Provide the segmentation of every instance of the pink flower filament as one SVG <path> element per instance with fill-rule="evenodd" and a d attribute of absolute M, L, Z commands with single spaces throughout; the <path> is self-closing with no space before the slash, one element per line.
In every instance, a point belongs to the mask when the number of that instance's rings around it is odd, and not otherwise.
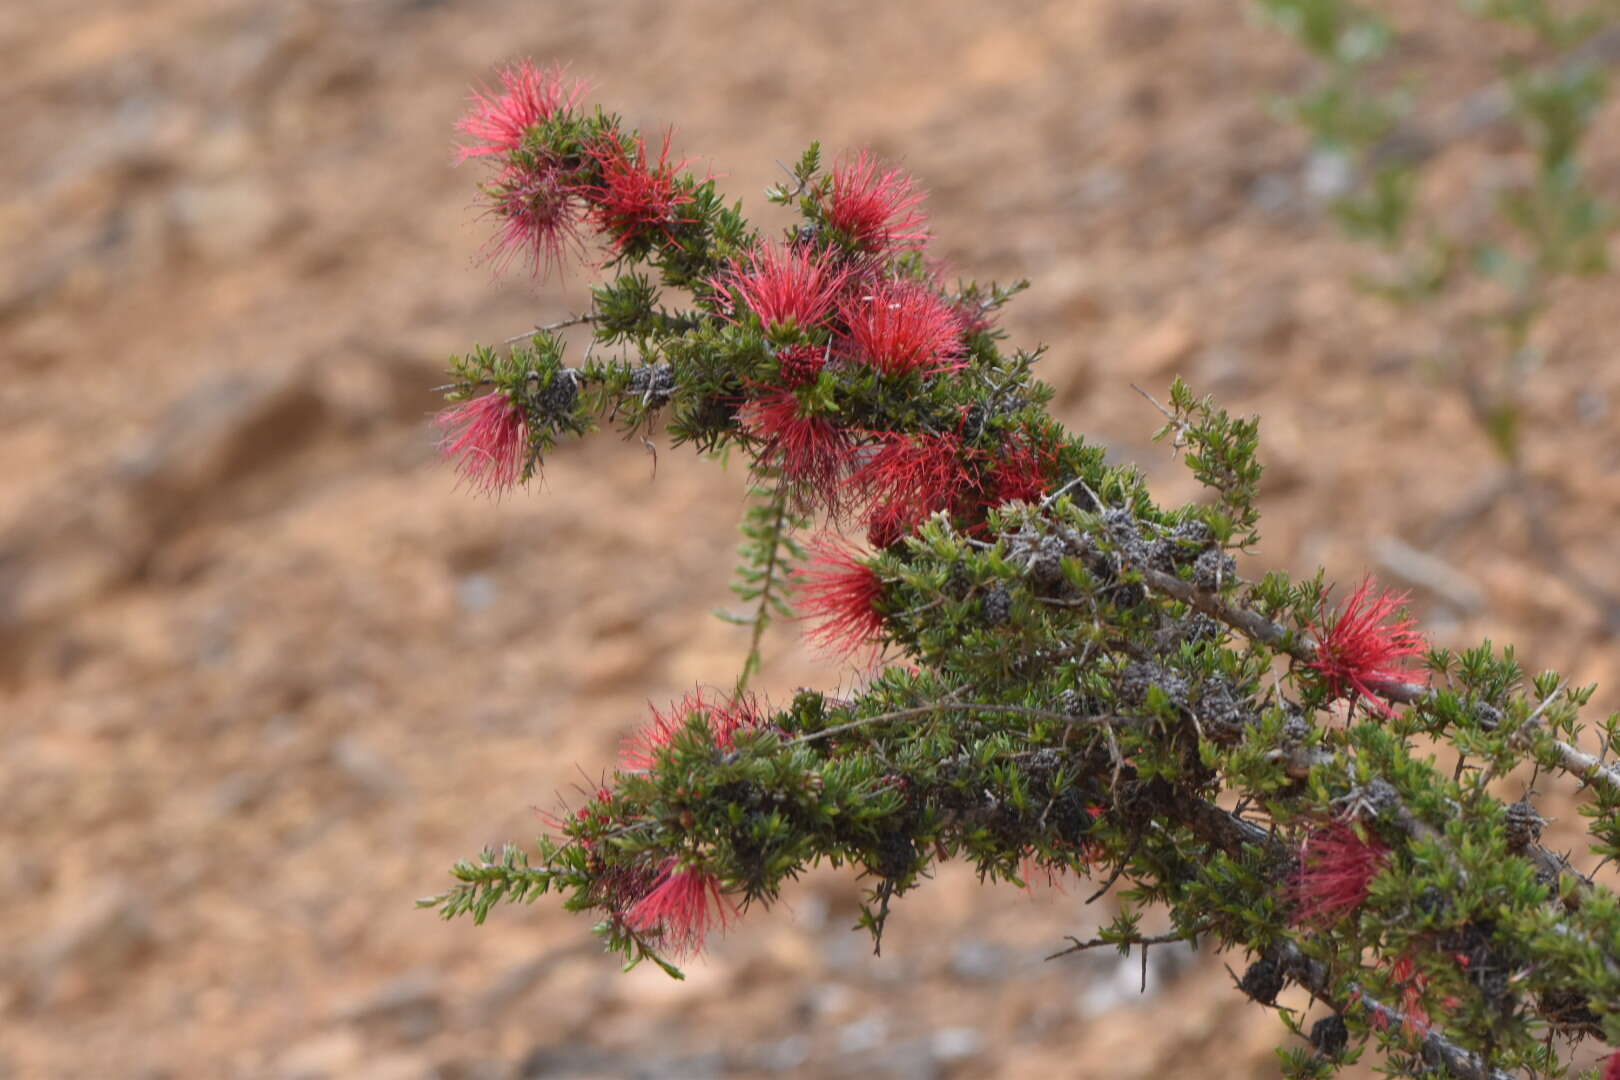
<path fill-rule="evenodd" d="M 725 929 L 738 912 L 725 896 L 715 876 L 697 869 L 680 867 L 678 859 L 672 857 L 663 864 L 656 884 L 626 912 L 626 922 L 632 929 L 655 938 L 660 947 L 676 958 L 695 956 L 701 951 L 711 931 L 716 928 Z"/>
<path fill-rule="evenodd" d="M 1319 641 L 1315 658 L 1307 664 L 1322 676 L 1333 698 L 1347 697 L 1352 690 L 1372 702 L 1384 715 L 1393 715 L 1393 708 L 1376 693 L 1382 684 L 1401 683 L 1411 677 L 1410 659 L 1423 655 L 1427 647 L 1424 638 L 1414 629 L 1416 621 L 1408 618 L 1385 624 L 1408 597 L 1383 590 L 1376 598 L 1372 596 L 1373 582 L 1369 575 L 1336 613 L 1329 615 L 1324 601 L 1318 621 L 1308 627 Z"/>
<path fill-rule="evenodd" d="M 1311 832 L 1305 840 L 1293 889 L 1296 906 L 1295 923 L 1329 924 L 1361 906 L 1367 898 L 1372 880 L 1383 870 L 1389 856 L 1389 849 L 1375 839 L 1364 840 L 1353 827 L 1342 822 L 1335 822 L 1325 828 Z"/>
<path fill-rule="evenodd" d="M 831 534 L 824 534 L 809 542 L 815 561 L 808 567 L 797 574 L 800 616 L 820 623 L 805 635 L 814 644 L 826 652 L 847 656 L 872 648 L 884 629 L 880 607 L 884 594 L 883 582 L 874 569 L 862 561 L 856 551 Z"/>
<path fill-rule="evenodd" d="M 738 260 L 714 284 L 718 291 L 733 291 L 745 306 L 757 316 L 767 331 L 774 331 L 792 325 L 801 330 L 809 330 L 823 325 L 848 277 L 848 271 L 834 267 L 829 255 L 775 245 L 763 245 L 747 260 Z"/>
<path fill-rule="evenodd" d="M 927 241 L 926 217 L 919 208 L 925 197 L 905 171 L 897 168 L 883 169 L 874 157 L 863 151 L 835 167 L 821 203 L 822 212 L 827 224 L 844 235 L 863 252 L 881 257 L 909 250 L 921 250 Z"/>
<path fill-rule="evenodd" d="M 507 154 L 520 147 L 531 128 L 565 110 L 572 109 L 589 87 L 584 81 L 566 79 L 564 68 L 541 69 L 525 59 L 498 72 L 502 88 L 499 93 L 474 89 L 469 112 L 455 125 L 458 130 L 476 140 L 475 144 L 457 148 L 458 163 L 474 157 Z"/>
<path fill-rule="evenodd" d="M 686 727 L 692 715 L 700 716 L 717 748 L 725 752 L 733 749 L 737 732 L 757 727 L 763 722 L 758 705 L 752 696 L 710 695 L 700 688 L 690 692 L 665 710 L 652 709 L 652 717 L 647 726 L 621 744 L 620 767 L 628 771 L 649 771 L 655 766 L 660 755 Z"/>
<path fill-rule="evenodd" d="M 853 358 L 884 374 L 897 377 L 913 373 L 935 374 L 959 369 L 964 366 L 961 324 L 954 310 L 926 286 L 917 282 L 890 282 L 846 299 L 840 310 L 848 329 L 848 350 Z"/>
<path fill-rule="evenodd" d="M 515 486 L 522 477 L 528 460 L 529 444 L 528 425 L 524 411 L 503 392 L 497 391 L 450 406 L 438 413 L 436 422 L 446 433 L 437 445 L 444 455 L 456 461 L 459 477 L 481 494 L 497 495 Z"/>

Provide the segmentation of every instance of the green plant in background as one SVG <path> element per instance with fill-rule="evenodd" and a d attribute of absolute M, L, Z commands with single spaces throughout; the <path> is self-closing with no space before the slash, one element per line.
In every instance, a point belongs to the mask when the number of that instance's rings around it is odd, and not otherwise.
<path fill-rule="evenodd" d="M 1578 747 L 1593 689 L 1523 669 L 1511 648 L 1431 649 L 1397 597 L 1366 581 L 1336 603 L 1323 576 L 1239 578 L 1233 555 L 1258 537 L 1259 426 L 1172 384 L 1163 429 L 1210 497 L 1178 508 L 1156 504 L 1139 474 L 1052 420 L 1031 353 L 1003 348 L 993 315 L 1017 289 L 943 285 L 921 257 L 928 237 L 913 180 L 861 153 L 826 168 L 814 147 L 771 198 L 798 215 L 779 237 L 765 235 L 713 191 L 603 112 L 585 113 L 562 73 L 517 65 L 462 124 L 494 171 L 486 190 L 503 245 L 544 266 L 594 232 L 614 274 L 582 317 L 605 354 L 570 367 L 552 329 L 453 363 L 443 447 L 475 485 L 497 493 L 533 475 L 557 440 L 606 423 L 641 434 L 662 418 L 675 441 L 742 457 L 754 473 L 738 592 L 753 608 L 749 654 L 732 690 L 697 690 L 649 717 L 599 788 L 551 822 L 551 835 L 456 864 L 449 889 L 421 903 L 450 918 L 551 895 L 596 919 L 596 933 L 629 966 L 649 959 L 671 974 L 744 909 L 769 907 L 810 866 L 850 866 L 867 884 L 859 924 L 879 947 L 887 922 L 941 860 L 968 860 L 987 885 L 1066 871 L 1096 879 L 1120 906 L 1112 922 L 1065 951 L 1184 944 L 1243 956 L 1239 991 L 1268 1008 L 1290 984 L 1310 992 L 1310 1009 L 1278 1011 L 1298 1037 L 1280 1052 L 1286 1076 L 1328 1077 L 1375 1046 L 1393 1076 L 1562 1076 L 1570 1043 L 1590 1036 L 1620 1045 L 1620 898 L 1539 843 L 1543 820 L 1530 800 L 1503 800 L 1501 780 L 1519 769 L 1563 777 L 1583 793 L 1592 852 L 1620 855 L 1620 767 L 1608 760 L 1620 714 L 1598 722 L 1602 754 Z M 812 641 L 860 662 L 867 677 L 846 694 L 807 689 L 773 704 L 747 692 L 768 619 L 789 614 L 788 581 Z M 1170 933 L 1144 936 L 1140 918 L 1152 907 L 1168 913 Z"/>
<path fill-rule="evenodd" d="M 1438 379 L 1460 391 L 1501 467 L 1499 476 L 1450 516 L 1432 523 L 1428 543 L 1438 543 L 1507 496 L 1521 507 L 1542 558 L 1601 607 L 1610 630 L 1620 634 L 1620 601 L 1568 561 L 1546 523 L 1541 487 L 1525 474 L 1525 383 L 1547 360 L 1534 335 L 1560 279 L 1607 273 L 1607 244 L 1618 220 L 1613 206 L 1593 189 L 1581 166 L 1584 141 L 1609 89 L 1607 70 L 1620 55 L 1619 4 L 1604 0 L 1557 6 L 1545 0 L 1464 0 L 1463 7 L 1479 23 L 1479 48 L 1491 48 L 1490 24 L 1512 28 L 1514 47 L 1496 55 L 1501 81 L 1455 100 L 1441 101 L 1424 86 L 1422 60 L 1403 55 L 1403 40 L 1380 13 L 1353 0 L 1255 0 L 1264 16 L 1294 36 L 1320 62 L 1311 88 L 1284 103 L 1285 111 L 1309 132 L 1315 144 L 1314 173 L 1332 197 L 1332 212 L 1350 234 L 1378 245 L 1396 269 L 1364 284 L 1370 291 L 1444 321 L 1447 345 L 1431 361 Z M 1503 187 L 1490 183 L 1491 212 L 1461 225 L 1433 193 L 1425 197 L 1423 179 L 1442 150 L 1506 131 L 1527 145 L 1526 170 Z M 1464 301 L 1482 286 L 1489 298 L 1483 310 Z"/>

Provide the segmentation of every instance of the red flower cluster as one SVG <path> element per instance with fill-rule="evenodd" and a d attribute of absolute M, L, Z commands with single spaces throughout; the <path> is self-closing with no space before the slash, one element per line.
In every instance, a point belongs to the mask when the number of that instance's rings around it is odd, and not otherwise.
<path fill-rule="evenodd" d="M 897 281 L 878 285 L 868 292 L 847 297 L 841 307 L 841 315 L 848 328 L 848 351 L 853 358 L 889 376 L 953 371 L 963 367 L 962 327 L 954 309 L 921 282 Z"/>
<path fill-rule="evenodd" d="M 444 455 L 456 460 L 459 477 L 481 494 L 498 495 L 514 486 L 522 476 L 527 460 L 529 437 L 525 412 L 503 392 L 495 392 L 450 406 L 439 413 L 435 421 L 446 433 L 437 445 Z"/>
<path fill-rule="evenodd" d="M 638 136 L 630 152 L 616 139 L 610 137 L 589 152 L 601 172 L 600 184 L 581 188 L 579 193 L 589 201 L 589 219 L 597 229 L 612 237 L 615 247 L 621 250 L 653 232 L 661 232 L 667 242 L 671 240 L 673 228 L 682 222 L 678 210 L 693 201 L 692 195 L 681 190 L 676 174 L 685 164 L 685 160 L 671 164 L 669 157 L 672 133 L 666 132 L 657 163 L 649 159 L 644 140 Z"/>
<path fill-rule="evenodd" d="M 1384 715 L 1393 715 L 1394 710 L 1376 694 L 1380 686 L 1406 681 L 1414 675 L 1408 659 L 1423 655 L 1427 647 L 1424 637 L 1415 631 L 1416 620 L 1407 618 L 1385 626 L 1386 620 L 1405 602 L 1408 594 L 1383 591 L 1374 599 L 1370 575 L 1335 614 L 1329 615 L 1324 601 L 1318 620 L 1307 627 L 1318 640 L 1316 657 L 1307 664 L 1324 678 L 1329 692 L 1335 698 L 1347 697 L 1352 691 L 1371 701 Z"/>
<path fill-rule="evenodd" d="M 681 868 L 678 858 L 672 857 L 664 863 L 652 888 L 629 908 L 625 915 L 627 924 L 636 931 L 655 937 L 659 946 L 675 958 L 693 957 L 701 951 L 711 930 L 718 926 L 723 931 L 737 914 L 737 910 L 724 895 L 715 875 L 693 868 Z"/>
<path fill-rule="evenodd" d="M 856 446 L 849 433 L 825 416 L 805 413 L 797 395 L 792 390 L 766 390 L 745 405 L 741 413 L 742 424 L 763 444 L 758 461 L 779 467 L 783 480 L 792 488 L 801 507 L 822 506 L 831 514 L 836 514 L 841 504 L 843 479 L 849 469 Z"/>
<path fill-rule="evenodd" d="M 768 332 L 790 325 L 806 330 L 822 326 L 833 310 L 840 292 L 849 279 L 849 270 L 835 266 L 830 254 L 817 255 L 804 249 L 767 244 L 760 247 L 747 258 L 734 261 L 729 270 L 713 283 L 718 292 L 734 292 L 744 306 L 757 315 Z"/>
<path fill-rule="evenodd" d="M 681 190 L 676 173 L 685 163 L 669 161 L 670 137 L 667 133 L 657 161 L 652 160 L 641 137 L 628 148 L 613 136 L 585 149 L 584 155 L 596 164 L 599 176 L 590 184 L 580 181 L 580 160 L 562 160 L 547 150 L 523 145 L 533 127 L 572 110 L 586 92 L 586 83 L 566 79 L 562 68 L 541 69 L 525 61 L 500 72 L 503 93 L 474 91 L 472 108 L 456 127 L 478 141 L 458 149 L 458 160 L 489 155 L 504 159 L 493 181 L 482 188 L 489 212 L 502 221 L 486 255 L 502 270 L 515 256 L 524 255 L 534 277 L 543 278 L 582 249 L 579 232 L 583 215 L 620 250 L 655 231 L 668 238 L 680 220 L 678 208 L 693 201 L 691 195 Z"/>
<path fill-rule="evenodd" d="M 620 767 L 627 771 L 650 771 L 655 765 L 660 754 L 687 725 L 690 717 L 699 715 L 718 749 L 728 751 L 733 747 L 736 734 L 740 731 L 757 727 L 763 722 L 757 702 L 750 695 L 709 697 L 701 688 L 691 691 L 663 712 L 653 707 L 651 721 L 641 732 L 625 740 L 621 747 Z"/>
<path fill-rule="evenodd" d="M 802 618 L 820 621 L 806 636 L 811 642 L 826 652 L 847 657 L 862 653 L 874 647 L 882 631 L 883 619 L 880 608 L 884 593 L 883 582 L 874 569 L 861 561 L 857 552 L 832 534 L 824 534 L 811 541 L 810 547 L 814 555 L 812 566 L 797 573 Z"/>
<path fill-rule="evenodd" d="M 543 279 L 583 251 L 578 226 L 578 207 L 575 192 L 554 163 L 515 162 L 507 165 L 494 182 L 483 189 L 489 213 L 500 219 L 500 227 L 486 249 L 486 257 L 500 272 L 520 255 L 527 262 L 531 276 Z"/>
<path fill-rule="evenodd" d="M 815 382 L 825 366 L 829 351 L 824 347 L 808 344 L 799 344 L 782 349 L 776 354 L 782 385 L 792 389 L 798 389 Z"/>
<path fill-rule="evenodd" d="M 1364 840 L 1353 827 L 1341 821 L 1308 834 L 1301 852 L 1299 869 L 1293 883 L 1296 924 L 1330 924 L 1359 907 L 1366 900 L 1372 880 L 1384 869 L 1390 850 L 1375 838 Z"/>
<path fill-rule="evenodd" d="M 825 222 L 850 240 L 861 251 L 874 256 L 884 256 L 923 249 L 928 237 L 925 216 L 919 208 L 925 197 L 907 173 L 897 168 L 881 169 L 876 159 L 864 151 L 838 165 L 833 171 L 830 183 L 819 201 Z"/>
<path fill-rule="evenodd" d="M 1391 981 L 1399 988 L 1404 1016 L 1403 1030 L 1409 1035 L 1420 1037 L 1426 1035 L 1431 1026 L 1431 1019 L 1424 1001 L 1430 978 L 1418 968 L 1412 955 L 1408 953 L 1397 959 L 1390 969 Z"/>
<path fill-rule="evenodd" d="M 878 548 L 887 547 L 916 528 L 933 513 L 950 508 L 968 481 L 962 462 L 962 440 L 954 434 L 929 434 L 881 435 L 878 447 L 851 475 L 850 485 L 865 506 L 868 541 Z"/>
<path fill-rule="evenodd" d="M 1014 502 L 1037 503 L 1041 501 L 1050 483 L 1048 475 L 1054 464 L 1054 455 L 1049 449 L 1039 448 L 1023 437 L 1015 437 L 1008 440 L 992 457 L 982 486 L 985 493 L 985 505 L 992 507 Z"/>
<path fill-rule="evenodd" d="M 827 366 L 865 368 L 889 377 L 953 372 L 967 366 L 964 336 L 973 328 L 966 310 L 924 281 L 886 280 L 885 259 L 923 248 L 928 238 L 922 192 L 910 175 L 863 152 L 839 162 L 815 193 L 818 215 L 839 243 L 819 252 L 815 243 L 765 243 L 734 259 L 710 281 L 726 317 L 742 322 L 750 312 L 776 340 L 777 378 L 751 386 L 737 413 L 740 423 L 760 448 L 760 460 L 779 469 L 803 508 L 815 507 L 836 518 L 856 506 L 870 542 L 890 546 L 938 510 L 981 516 L 985 507 L 1041 496 L 1051 463 L 1021 436 L 999 449 L 972 447 L 956 435 L 863 430 L 832 409 L 806 409 L 807 392 Z M 537 278 L 581 249 L 581 227 L 588 224 L 608 237 L 620 253 L 653 237 L 671 241 L 693 196 L 679 177 L 684 162 L 671 162 L 669 134 L 654 157 L 643 138 L 607 134 L 565 158 L 532 138 L 538 125 L 568 121 L 587 89 L 558 68 L 541 69 L 526 61 L 500 71 L 500 91 L 474 91 L 471 110 L 456 126 L 472 140 L 458 150 L 458 158 L 492 157 L 499 166 L 484 191 L 489 211 L 501 221 L 490 256 L 502 264 L 522 255 Z M 498 492 L 514 485 L 528 465 L 528 429 L 522 410 L 499 393 L 445 410 L 439 422 L 454 432 L 440 444 L 481 491 Z M 882 591 L 874 577 L 845 553 L 810 575 L 810 603 L 831 619 L 818 636 L 846 652 L 875 636 L 882 624 L 871 608 Z"/>
<path fill-rule="evenodd" d="M 501 270 L 516 256 L 525 255 L 533 275 L 540 277 L 562 264 L 570 249 L 579 247 L 576 199 L 562 165 L 546 153 L 530 152 L 523 143 L 532 128 L 573 108 L 588 88 L 583 81 L 567 79 L 561 67 L 542 69 L 525 60 L 499 72 L 503 92 L 474 90 L 470 111 L 457 123 L 457 129 L 477 141 L 457 148 L 457 161 L 489 156 L 504 159 L 494 181 L 481 189 L 489 212 L 502 221 L 485 254 Z"/>
<path fill-rule="evenodd" d="M 475 145 L 458 147 L 457 163 L 473 157 L 508 154 L 520 147 L 527 132 L 531 127 L 575 106 L 589 87 L 583 80 L 567 80 L 564 68 L 540 69 L 529 61 L 521 61 L 498 72 L 503 89 L 500 94 L 474 89 L 470 111 L 455 125 L 458 130 L 479 141 Z"/>
<path fill-rule="evenodd" d="M 1609 1055 L 1606 1059 L 1608 1063 L 1603 1076 L 1603 1080 L 1620 1080 L 1620 1050 Z"/>
<path fill-rule="evenodd" d="M 1019 876 L 1023 881 L 1025 891 L 1032 894 L 1039 875 L 1044 875 L 1044 885 L 1061 893 L 1065 891 L 1060 881 L 1068 871 L 1069 867 L 1059 864 L 1045 863 L 1033 853 L 1026 851 L 1020 859 Z"/>

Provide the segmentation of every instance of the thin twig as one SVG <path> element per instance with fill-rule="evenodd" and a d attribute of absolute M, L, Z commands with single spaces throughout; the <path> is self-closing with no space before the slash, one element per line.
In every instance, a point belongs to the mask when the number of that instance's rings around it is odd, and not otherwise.
<path fill-rule="evenodd" d="M 1528 734 L 1538 726 L 1543 715 L 1549 706 L 1564 693 L 1568 680 L 1561 678 L 1550 694 L 1543 699 L 1510 736 L 1509 740 L 1512 745 L 1519 748 L 1524 748 Z M 1485 770 L 1475 789 L 1482 790 L 1499 774 L 1494 760 Z"/>
<path fill-rule="evenodd" d="M 1171 944 L 1182 941 L 1195 940 L 1199 931 L 1195 930 L 1191 935 L 1174 932 L 1148 937 L 1139 937 L 1121 940 L 1109 940 L 1099 937 L 1083 942 L 1071 935 L 1066 935 L 1066 939 L 1074 944 L 1044 958 L 1048 961 L 1079 952 L 1108 945 L 1128 948 L 1134 945 L 1148 946 L 1158 944 Z"/>
<path fill-rule="evenodd" d="M 588 312 L 580 315 L 572 315 L 564 319 L 550 324 L 538 325 L 530 330 L 506 339 L 503 344 L 510 345 L 538 335 L 573 326 L 597 322 L 602 316 L 597 312 Z"/>
<path fill-rule="evenodd" d="M 1137 571 L 1149 588 L 1186 603 L 1198 610 L 1238 630 L 1248 637 L 1285 652 L 1302 661 L 1314 660 L 1315 648 L 1310 643 L 1257 613 L 1230 603 L 1216 593 L 1200 589 L 1192 583 L 1171 574 L 1141 566 Z"/>
<path fill-rule="evenodd" d="M 1146 399 L 1165 417 L 1167 421 L 1177 431 L 1171 445 L 1178 450 L 1186 445 L 1186 433 L 1190 426 L 1187 421 L 1177 416 L 1165 407 L 1149 393 L 1132 382 L 1131 388 Z"/>
<path fill-rule="evenodd" d="M 1100 499 L 1085 483 L 1083 477 L 1077 476 L 1050 494 L 1042 502 L 1039 508 L 1043 511 L 1047 509 L 1059 498 L 1077 485 L 1091 498 L 1093 506 L 1100 511 L 1103 505 Z"/>

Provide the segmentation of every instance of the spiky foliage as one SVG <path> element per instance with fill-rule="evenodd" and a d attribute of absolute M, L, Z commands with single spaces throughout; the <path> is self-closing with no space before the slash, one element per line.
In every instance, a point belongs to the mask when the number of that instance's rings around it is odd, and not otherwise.
<path fill-rule="evenodd" d="M 1283 1051 L 1289 1076 L 1327 1077 L 1371 1044 L 1396 1076 L 1557 1076 L 1566 1039 L 1599 1036 L 1620 1043 L 1620 900 L 1538 843 L 1539 816 L 1527 801 L 1505 806 L 1494 784 L 1520 766 L 1566 775 L 1585 791 L 1595 855 L 1620 857 L 1620 768 L 1575 743 L 1592 692 L 1551 673 L 1528 678 L 1510 649 L 1422 650 L 1412 625 L 1368 585 L 1336 611 L 1322 579 L 1238 575 L 1233 552 L 1254 544 L 1258 527 L 1258 426 L 1172 384 L 1164 428 L 1211 497 L 1183 507 L 1158 506 L 1139 475 L 1042 411 L 1051 394 L 1030 373 L 1037 353 L 1004 352 L 987 315 L 1015 291 L 972 286 L 938 298 L 959 313 L 959 343 L 931 350 L 960 359 L 888 372 L 844 348 L 859 295 L 932 288 L 918 260 L 878 256 L 849 222 L 831 223 L 840 181 L 828 180 L 813 146 L 771 198 L 805 217 L 781 243 L 763 240 L 708 182 L 682 176 L 676 188 L 692 196 L 660 244 L 619 242 L 636 223 L 589 213 L 629 266 L 593 294 L 592 324 L 605 353 L 569 369 L 546 334 L 502 357 L 487 349 L 455 363 L 455 400 L 497 391 L 523 412 L 531 471 L 562 435 L 604 419 L 646 433 L 659 417 L 678 441 L 748 459 L 759 488 L 744 562 L 758 610 L 782 614 L 779 574 L 793 534 L 830 525 L 868 533 L 870 554 L 833 539 L 815 544 L 820 561 L 799 580 L 807 630 L 828 644 L 856 650 L 882 643 L 889 664 L 842 697 L 809 690 L 773 706 L 724 695 L 687 701 L 645 729 L 619 768 L 577 812 L 560 814 L 533 856 L 513 848 L 456 865 L 454 885 L 427 905 L 482 920 L 500 902 L 526 902 L 555 890 L 566 905 L 596 915 L 606 945 L 631 963 L 694 953 L 732 905 L 768 908 L 788 882 L 815 864 L 853 865 L 869 884 L 861 924 L 879 941 L 899 903 L 944 859 L 967 859 L 984 882 L 1071 871 L 1122 887 L 1120 915 L 1077 946 L 1148 947 L 1172 939 L 1245 956 L 1238 989 L 1266 1005 L 1290 983 L 1316 1003 L 1311 1014 L 1283 1014 L 1301 1040 Z M 612 116 L 567 112 L 525 132 L 522 150 L 564 164 L 588 201 L 603 138 L 633 145 Z M 847 191 L 867 191 L 891 257 L 912 229 L 909 196 L 881 171 L 849 173 Z M 804 446 L 837 446 L 838 468 L 801 468 L 798 482 L 813 496 L 802 520 L 793 515 L 784 473 Z M 1137 928 L 1144 907 L 1168 910 L 1173 931 L 1145 939 Z M 663 289 L 690 293 L 688 307 L 663 307 Z M 1606 747 L 1620 738 L 1620 716 L 1600 725 Z M 1373 708 L 1334 705 L 1349 690 Z"/>
<path fill-rule="evenodd" d="M 725 621 L 751 629 L 748 653 L 735 681 L 739 692 L 743 691 L 762 663 L 764 636 L 776 619 L 792 617 L 791 598 L 795 581 L 795 567 L 807 557 L 794 535 L 808 525 L 808 520 L 793 510 L 794 492 L 778 477 L 772 478 L 767 467 L 763 481 L 750 488 L 751 504 L 740 525 L 744 540 L 738 551 L 741 557 L 732 591 L 744 602 L 752 605 L 752 610 L 743 615 L 725 611 L 715 613 Z"/>

